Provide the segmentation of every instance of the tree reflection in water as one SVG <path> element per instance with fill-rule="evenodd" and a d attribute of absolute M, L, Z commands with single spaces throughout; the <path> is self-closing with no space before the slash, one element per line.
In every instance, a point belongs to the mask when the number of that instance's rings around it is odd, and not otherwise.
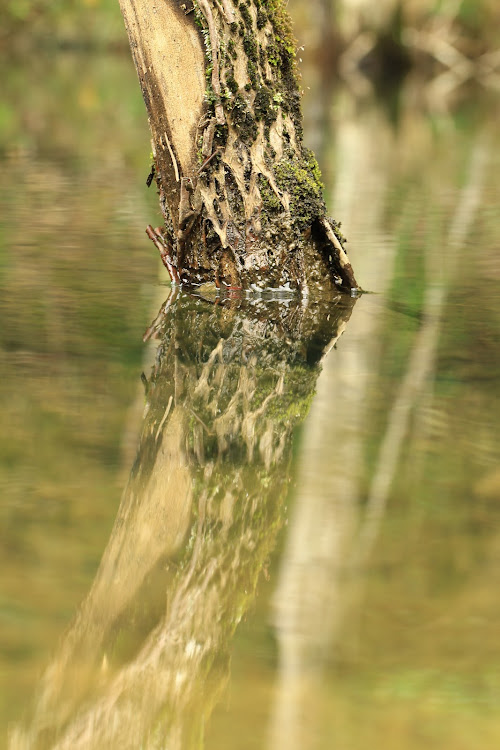
<path fill-rule="evenodd" d="M 11 748 L 80 748 L 200 747 L 205 723 L 227 679 L 229 639 L 254 596 L 258 576 L 273 548 L 284 517 L 284 502 L 288 488 L 293 430 L 307 415 L 325 351 L 341 335 L 352 311 L 353 300 L 339 296 L 336 300 L 247 299 L 205 300 L 174 291 L 147 334 L 160 340 L 151 376 L 146 382 L 146 403 L 137 457 L 94 583 L 39 686 L 30 721 L 11 735 Z"/>

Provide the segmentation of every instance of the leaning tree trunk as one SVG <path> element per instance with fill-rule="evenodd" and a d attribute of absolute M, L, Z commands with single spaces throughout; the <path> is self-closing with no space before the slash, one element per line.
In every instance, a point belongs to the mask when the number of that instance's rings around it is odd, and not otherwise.
<path fill-rule="evenodd" d="M 212 282 L 222 289 L 279 288 L 298 290 L 344 288 L 351 291 L 358 287 L 342 244 L 343 240 L 336 222 L 327 217 L 318 165 L 312 153 L 303 146 L 300 104 L 294 44 L 284 0 L 196 0 L 184 3 L 179 0 L 119 0 L 147 109 L 152 136 L 154 167 L 165 227 L 147 229 L 174 283 L 191 285 Z"/>

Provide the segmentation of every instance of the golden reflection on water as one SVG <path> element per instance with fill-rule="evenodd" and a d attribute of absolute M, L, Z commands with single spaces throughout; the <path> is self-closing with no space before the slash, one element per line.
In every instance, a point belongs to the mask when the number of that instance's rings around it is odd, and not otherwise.
<path fill-rule="evenodd" d="M 297 304 L 294 300 L 214 303 L 173 293 L 156 334 L 161 340 L 152 373 L 146 385 L 146 402 L 138 455 L 95 581 L 38 688 L 33 714 L 26 729 L 15 730 L 10 741 L 13 748 L 46 747 L 198 747 L 209 715 L 226 678 L 226 664 L 230 638 L 255 595 L 256 583 L 282 524 L 283 502 L 288 487 L 292 430 L 307 414 L 325 346 L 337 342 L 350 315 L 353 299 Z"/>
<path fill-rule="evenodd" d="M 144 418 L 141 450 L 109 540 L 122 480 L 131 465 L 144 397 L 138 383 L 143 354 L 138 342 L 150 315 L 142 229 L 155 209 L 141 202 L 139 154 L 120 166 L 118 155 L 139 127 L 133 119 L 121 145 L 108 138 L 99 177 L 91 181 L 102 127 L 72 140 L 72 128 L 64 124 L 60 138 L 73 157 L 60 160 L 43 153 L 44 142 L 57 151 L 49 112 L 36 83 L 20 144 L 3 162 L 2 203 L 9 208 L 1 220 L 2 404 L 5 425 L 1 445 L 2 517 L 2 724 L 16 725 L 12 747 L 65 746 L 140 747 L 139 737 L 150 737 L 143 746 L 203 747 L 273 748 L 497 748 L 500 740 L 498 646 L 499 476 L 499 387 L 498 137 L 495 127 L 496 103 L 428 111 L 403 92 L 396 118 L 371 97 L 356 101 L 345 92 L 311 91 L 308 133 L 319 156 L 334 215 L 342 220 L 352 260 L 363 287 L 376 293 L 359 299 L 337 348 L 303 379 L 286 427 L 280 406 L 292 368 L 274 363 L 261 404 L 248 402 L 260 362 L 237 360 L 246 336 L 259 341 L 270 358 L 273 341 L 280 341 L 288 363 L 300 338 L 263 334 L 262 321 L 210 307 L 213 356 L 189 371 L 189 345 L 200 316 L 178 326 L 171 356 L 156 360 L 157 376 L 148 382 L 150 410 Z M 74 107 L 89 107 L 107 76 L 96 68 L 77 99 L 69 94 L 70 123 L 76 120 Z M 106 176 L 111 165 L 134 194 L 123 202 L 113 198 Z M 298 330 L 291 307 L 280 330 Z M 293 445 L 290 430 L 311 408 Z M 233 528 L 245 492 L 251 500 Z M 71 92 L 64 67 L 60 90 Z M 226 406 L 218 415 L 215 390 Z M 326 340 L 314 347 L 314 363 Z M 91 166 L 79 173 L 86 153 Z M 115 76 L 127 79 L 116 61 Z"/>

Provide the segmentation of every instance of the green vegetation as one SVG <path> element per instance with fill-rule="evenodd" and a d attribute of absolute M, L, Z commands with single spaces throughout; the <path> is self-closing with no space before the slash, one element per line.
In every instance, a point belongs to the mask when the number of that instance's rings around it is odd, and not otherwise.
<path fill-rule="evenodd" d="M 268 211 L 272 212 L 280 210 L 282 208 L 281 201 L 271 187 L 268 181 L 264 175 L 259 174 L 259 188 L 264 206 Z"/>
<path fill-rule="evenodd" d="M 255 119 L 245 100 L 241 94 L 236 94 L 233 99 L 228 101 L 227 108 L 230 113 L 232 121 L 241 139 L 244 143 L 251 144 L 257 136 L 258 129 Z"/>
<path fill-rule="evenodd" d="M 5 0 L 0 6 L 0 44 L 12 46 L 22 46 L 40 42 L 50 46 L 60 44 L 75 46 L 127 46 L 127 41 L 123 21 L 117 0 Z"/>
<path fill-rule="evenodd" d="M 317 170 L 316 174 L 303 167 L 303 162 L 298 163 L 289 160 L 285 160 L 278 163 L 275 168 L 275 173 L 278 186 L 283 191 L 289 194 L 291 198 L 290 211 L 294 221 L 299 230 L 303 230 L 308 227 L 317 216 L 321 215 L 324 204 L 322 196 L 321 187 L 316 178 Z"/>
<path fill-rule="evenodd" d="M 5 0 L 0 7 L 0 42 L 21 46 L 39 41 L 49 44 L 97 45 L 108 46 L 118 45 L 126 47 L 126 38 L 117 0 L 15 0 Z M 275 52 L 269 60 L 272 65 L 283 65 L 285 69 L 295 68 L 296 43 L 286 10 L 300 23 L 307 17 L 310 25 L 310 5 L 304 0 L 291 0 L 289 5 L 282 0 L 252 0 L 256 8 L 258 29 L 264 28 L 268 21 L 272 24 L 276 43 Z M 497 46 L 500 40 L 500 9 L 496 0 L 463 0 L 457 7 L 455 20 L 462 34 L 483 50 Z M 399 13 L 385 14 L 387 21 L 385 28 L 378 30 L 390 37 L 398 34 L 396 26 L 421 28 L 432 19 L 442 15 L 444 20 L 449 16 L 448 3 L 424 0 L 418 3 L 404 3 Z M 241 2 L 239 6 L 241 32 L 243 36 L 251 23 L 249 4 Z M 335 29 L 323 29 L 319 34 L 332 33 Z M 335 3 L 337 10 L 341 10 L 341 3 Z"/>
<path fill-rule="evenodd" d="M 254 108 L 255 116 L 258 121 L 262 120 L 268 128 L 276 119 L 277 113 L 273 103 L 276 102 L 276 97 L 281 97 L 281 94 L 273 94 L 271 87 L 262 86 L 257 89 L 254 101 Z"/>
<path fill-rule="evenodd" d="M 484 74 L 488 74 L 490 64 L 498 71 L 496 52 L 500 44 L 500 6 L 496 0 L 462 0 L 456 3 L 445 0 L 381 0 L 377 4 L 377 12 L 373 12 L 372 3 L 368 0 L 353 3 L 342 0 L 327 0 L 321 3 L 327 23 L 318 23 L 303 0 L 291 0 L 288 7 L 302 40 L 306 40 L 309 55 L 319 51 L 335 66 L 339 56 L 362 33 L 369 42 L 357 61 L 355 46 L 350 51 L 350 59 L 360 64 L 364 73 L 381 83 L 394 83 L 412 67 L 418 70 L 425 77 L 439 74 L 444 66 L 455 65 L 459 78 L 462 56 L 479 63 L 477 70 L 472 72 L 472 77 L 485 82 Z M 498 82 L 491 79 L 493 88 L 498 88 Z M 480 58 L 487 53 L 493 53 L 491 58 Z M 448 52 L 442 55 L 443 48 Z"/>

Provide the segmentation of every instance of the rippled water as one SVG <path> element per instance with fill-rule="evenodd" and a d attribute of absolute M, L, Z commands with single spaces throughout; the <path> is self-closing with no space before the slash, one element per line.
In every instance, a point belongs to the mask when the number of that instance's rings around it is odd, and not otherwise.
<path fill-rule="evenodd" d="M 315 90 L 314 70 L 306 106 L 306 138 L 319 155 L 332 214 L 341 219 L 359 282 L 372 292 L 359 300 L 298 308 L 292 302 L 231 302 L 225 306 L 170 293 L 143 230 L 157 213 L 156 196 L 146 189 L 149 147 L 142 102 L 129 59 L 59 55 L 31 70 L 18 63 L 7 72 L 0 114 L 0 397 L 3 417 L 0 438 L 0 650 L 0 733 L 15 747 L 336 748 L 497 748 L 500 742 L 498 621 L 499 552 L 500 217 L 498 103 L 478 97 L 435 110 L 407 87 L 396 110 L 367 97 L 356 101 L 344 91 Z M 143 345 L 142 334 L 156 317 L 150 340 Z"/>

